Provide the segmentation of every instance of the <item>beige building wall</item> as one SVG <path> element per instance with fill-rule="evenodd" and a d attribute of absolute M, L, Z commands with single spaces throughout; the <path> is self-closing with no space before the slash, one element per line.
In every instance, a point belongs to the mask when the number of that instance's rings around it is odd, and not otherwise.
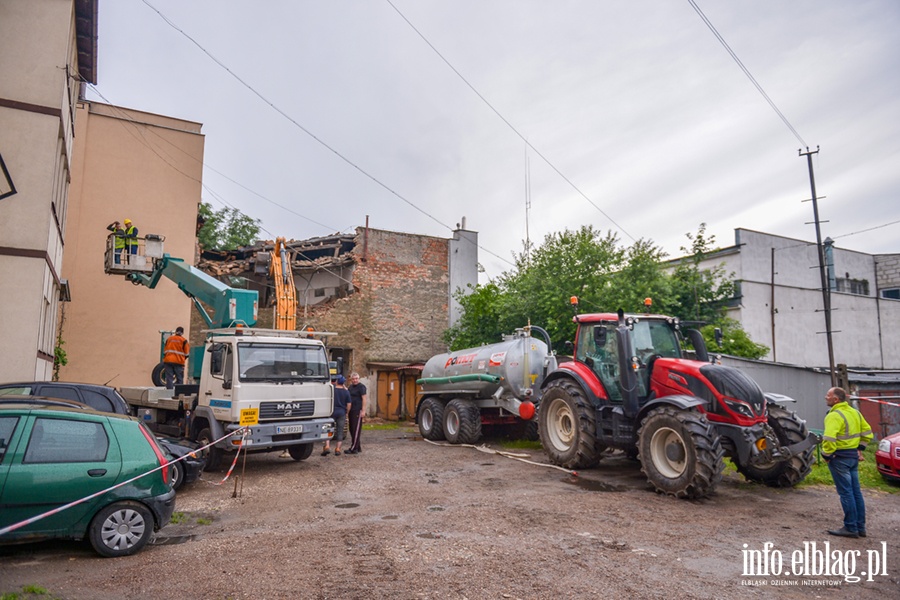
<path fill-rule="evenodd" d="M 66 255 L 63 277 L 68 278 L 73 300 L 64 307 L 62 334 L 69 363 L 61 372 L 60 379 L 123 386 L 151 385 L 150 373 L 159 360 L 161 330 L 172 331 L 176 326 L 190 327 L 191 300 L 165 277 L 155 289 L 133 285 L 121 275 L 105 275 L 103 265 L 108 223 L 131 219 L 142 237 L 149 233 L 165 235 L 165 252 L 193 264 L 196 238 L 196 220 L 201 191 L 204 138 L 198 123 L 101 104 L 84 102 L 77 106 L 75 146 L 66 237 Z"/>
<path fill-rule="evenodd" d="M 60 275 L 65 244 L 64 237 L 74 129 L 73 118 L 80 78 L 94 81 L 97 3 L 66 0 L 1 0 L 0 8 L 0 151 L 18 193 L 0 200 L 0 295 L 2 302 L 0 313 L 0 381 L 42 379 L 51 379 L 56 333 L 56 318 L 61 286 Z"/>

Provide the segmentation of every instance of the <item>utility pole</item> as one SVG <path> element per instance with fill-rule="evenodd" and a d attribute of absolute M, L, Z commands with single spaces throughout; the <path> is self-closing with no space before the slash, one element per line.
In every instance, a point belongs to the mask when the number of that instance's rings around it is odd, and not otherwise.
<path fill-rule="evenodd" d="M 812 155 L 819 152 L 818 145 L 815 151 L 810 151 L 808 147 L 806 152 L 798 151 L 799 155 L 807 158 L 811 189 L 811 199 L 813 207 L 820 275 L 822 288 L 825 319 L 827 345 L 831 383 L 832 387 L 837 386 L 834 358 L 831 318 L 831 291 L 826 274 L 824 252 L 820 228 L 820 223 L 817 204 L 817 198 L 813 166 Z"/>

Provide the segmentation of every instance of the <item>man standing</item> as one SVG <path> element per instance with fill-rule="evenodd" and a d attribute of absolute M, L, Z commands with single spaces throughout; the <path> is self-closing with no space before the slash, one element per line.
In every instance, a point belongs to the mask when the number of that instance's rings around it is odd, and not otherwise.
<path fill-rule="evenodd" d="M 177 327 L 174 334 L 169 337 L 166 342 L 164 348 L 164 363 L 166 386 L 167 389 L 173 389 L 175 384 L 183 384 L 185 362 L 188 356 L 190 347 L 188 342 L 182 335 L 184 331 L 182 327 Z"/>
<path fill-rule="evenodd" d="M 367 403 L 367 389 L 365 385 L 360 382 L 360 378 L 358 373 L 354 372 L 351 375 L 351 384 L 348 389 L 351 400 L 349 415 L 349 427 L 351 438 L 351 447 L 346 454 L 354 454 L 361 453 L 361 448 L 360 439 L 362 422 Z"/>
<path fill-rule="evenodd" d="M 125 246 L 125 231 L 121 224 L 117 221 L 115 221 L 108 225 L 107 229 L 113 233 L 114 253 L 115 253 L 114 262 L 117 265 L 121 264 L 121 256 Z"/>
<path fill-rule="evenodd" d="M 824 428 L 822 455 L 831 472 L 844 514 L 843 528 L 826 531 L 831 535 L 854 538 L 866 537 L 866 523 L 865 506 L 859 483 L 858 466 L 860 460 L 865 460 L 862 453 L 873 438 L 873 434 L 869 425 L 860 412 L 847 403 L 846 392 L 841 388 L 830 388 L 826 396 L 826 401 L 830 409 L 824 420 Z"/>
<path fill-rule="evenodd" d="M 332 418 L 335 420 L 335 433 L 334 438 L 336 442 L 335 456 L 341 455 L 342 445 L 344 437 L 344 431 L 346 420 L 346 413 L 347 406 L 350 401 L 350 396 L 348 391 L 345 386 L 346 380 L 343 375 L 338 375 L 334 383 L 334 398 Z M 324 443 L 324 448 L 321 455 L 326 457 L 330 452 L 330 440 L 326 439 Z"/>
<path fill-rule="evenodd" d="M 135 255 L 138 253 L 138 228 L 134 226 L 131 220 L 126 218 L 124 221 L 124 228 L 125 244 L 128 250 L 128 254 Z"/>

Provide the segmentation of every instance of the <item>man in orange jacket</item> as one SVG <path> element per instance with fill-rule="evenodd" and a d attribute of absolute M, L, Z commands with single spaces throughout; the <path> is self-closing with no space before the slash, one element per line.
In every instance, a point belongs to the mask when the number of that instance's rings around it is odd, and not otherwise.
<path fill-rule="evenodd" d="M 177 327 L 174 334 L 169 337 L 166 342 L 164 348 L 164 356 L 163 360 L 164 364 L 166 385 L 166 389 L 173 389 L 175 384 L 183 385 L 185 363 L 189 354 L 190 347 L 188 342 L 182 335 L 184 331 L 182 327 Z"/>

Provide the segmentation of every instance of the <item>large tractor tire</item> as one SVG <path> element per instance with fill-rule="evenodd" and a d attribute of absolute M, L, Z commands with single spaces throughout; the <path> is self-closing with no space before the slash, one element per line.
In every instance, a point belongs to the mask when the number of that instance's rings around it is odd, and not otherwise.
<path fill-rule="evenodd" d="M 444 440 L 443 420 L 444 422 L 444 404 L 438 398 L 430 397 L 422 401 L 419 407 L 417 420 L 420 432 L 425 439 L 436 441 Z"/>
<path fill-rule="evenodd" d="M 600 460 L 603 446 L 598 443 L 596 437 L 596 412 L 578 385 L 569 379 L 557 379 L 548 385 L 542 396 L 539 413 L 539 425 L 540 439 L 545 452 L 552 463 L 568 469 L 580 469 L 596 466 Z"/>
<path fill-rule="evenodd" d="M 447 403 L 444 412 L 443 430 L 447 441 L 453 444 L 473 444 L 482 437 L 480 409 L 471 400 L 455 399 Z"/>
<path fill-rule="evenodd" d="M 711 494 L 722 478 L 724 452 L 718 434 L 702 413 L 679 409 L 672 406 L 661 406 L 650 411 L 644 418 L 638 433 L 638 446 L 642 472 L 657 492 L 687 499 L 703 498 Z"/>
<path fill-rule="evenodd" d="M 765 484 L 771 487 L 792 487 L 799 483 L 810 473 L 814 457 L 814 446 L 787 461 L 776 461 L 763 465 L 737 465 L 738 471 L 751 481 Z M 768 403 L 767 408 L 769 425 L 774 431 L 781 445 L 786 446 L 801 442 L 807 438 L 808 432 L 805 422 L 796 413 L 776 404 Z"/>

